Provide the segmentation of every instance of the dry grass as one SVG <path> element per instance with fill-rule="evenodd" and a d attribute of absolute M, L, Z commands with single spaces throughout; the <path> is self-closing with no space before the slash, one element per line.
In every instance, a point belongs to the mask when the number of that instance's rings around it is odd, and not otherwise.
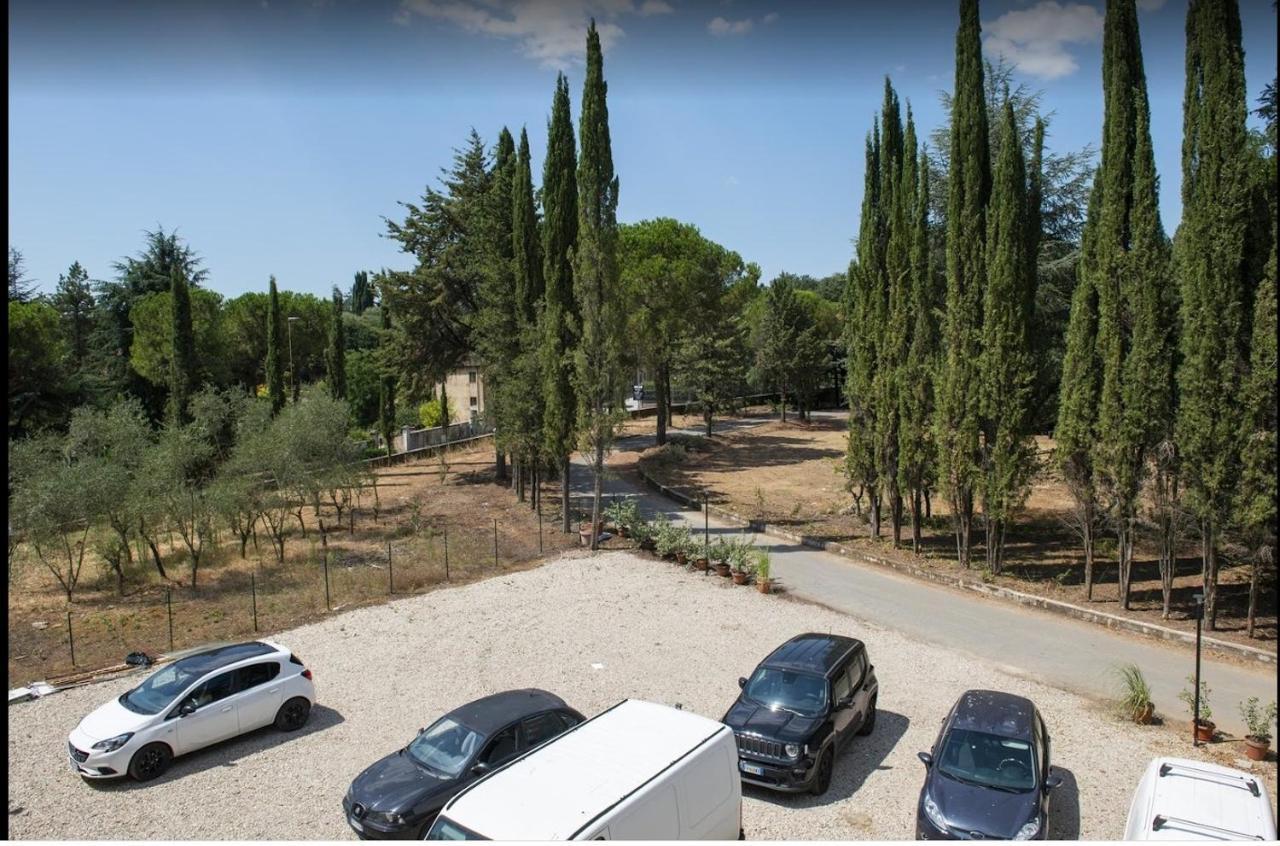
<path fill-rule="evenodd" d="M 888 509 L 882 516 L 882 539 L 871 539 L 866 514 L 858 515 L 842 470 L 847 430 L 843 417 L 822 417 L 807 423 L 774 421 L 714 436 L 699 450 L 646 449 L 642 454 L 617 455 L 614 463 L 623 467 L 637 460 L 657 479 L 674 487 L 710 491 L 711 500 L 749 518 L 764 520 L 819 540 L 837 542 L 912 561 L 922 567 L 955 571 L 955 543 L 945 499 L 935 495 L 923 529 L 921 555 L 911 554 L 909 517 L 904 517 L 902 548 L 894 549 Z M 1066 523 L 1072 505 L 1068 490 L 1054 474 L 1044 470 L 1035 483 L 1023 513 L 1007 537 L 1005 571 L 999 577 L 973 570 L 966 574 L 1018 590 L 1073 602 L 1086 602 L 1079 540 Z M 1180 629 L 1195 629 L 1190 616 L 1193 595 L 1201 584 L 1198 552 L 1191 537 L 1180 552 L 1170 620 L 1162 620 L 1162 597 L 1155 550 L 1138 543 L 1130 612 L 1120 612 L 1113 537 L 1106 533 L 1100 538 L 1092 606 Z M 1244 622 L 1248 590 L 1248 566 L 1225 566 L 1219 578 L 1220 605 L 1217 636 L 1275 650 L 1277 631 L 1275 593 L 1265 591 L 1253 641 L 1246 638 Z M 1043 460 L 1053 448 L 1050 438 L 1039 437 L 1036 448 Z M 980 521 L 975 521 L 974 544 L 982 542 Z"/>
<path fill-rule="evenodd" d="M 132 650 L 157 655 L 170 649 L 167 592 L 172 591 L 173 648 L 255 636 L 252 583 L 256 590 L 257 634 L 261 636 L 325 616 L 325 554 L 313 512 L 304 509 L 305 537 L 295 518 L 290 518 L 285 562 L 277 562 L 266 535 L 241 559 L 236 539 L 226 532 L 202 560 L 196 589 L 191 589 L 188 557 L 177 536 L 160 544 L 170 582 L 164 584 L 150 562 L 134 562 L 123 598 L 116 593 L 114 577 L 89 554 L 73 603 L 69 606 L 53 577 L 24 546 L 18 548 L 12 563 L 8 604 L 9 686 L 118 663 Z M 353 532 L 345 518 L 343 529 L 328 532 L 329 605 L 333 610 L 386 601 L 392 586 L 398 595 L 430 590 L 446 583 L 446 545 L 449 582 L 456 584 L 535 566 L 540 560 L 538 515 L 494 479 L 492 446 L 486 443 L 449 454 L 444 466 L 435 457 L 379 470 L 377 517 L 372 492 L 366 492 L 355 512 Z M 576 535 L 560 535 L 556 488 L 544 487 L 543 549 L 549 556 L 577 544 Z M 76 662 L 72 667 L 67 627 L 70 610 Z M 328 527 L 337 519 L 331 509 L 322 512 Z M 497 525 L 498 562 L 494 560 L 494 521 Z"/>

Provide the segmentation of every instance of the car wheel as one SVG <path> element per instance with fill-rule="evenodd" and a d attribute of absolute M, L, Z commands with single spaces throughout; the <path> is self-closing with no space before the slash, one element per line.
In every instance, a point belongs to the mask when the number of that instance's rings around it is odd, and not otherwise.
<path fill-rule="evenodd" d="M 816 776 L 809 791 L 814 795 L 824 795 L 829 787 L 832 775 L 834 760 L 833 750 L 829 746 L 819 759 Z"/>
<path fill-rule="evenodd" d="M 128 770 L 130 776 L 140 782 L 150 781 L 162 775 L 168 768 L 173 758 L 171 750 L 166 744 L 157 742 L 141 747 L 131 758 Z"/>
<path fill-rule="evenodd" d="M 875 725 L 877 711 L 876 706 L 877 702 L 874 696 L 869 706 L 868 715 L 859 729 L 857 733 L 860 736 L 866 736 L 873 732 Z"/>
<path fill-rule="evenodd" d="M 312 704 L 304 697 L 295 697 L 285 702 L 278 711 L 274 723 L 276 728 L 284 732 L 294 731 L 302 727 L 307 722 Z"/>

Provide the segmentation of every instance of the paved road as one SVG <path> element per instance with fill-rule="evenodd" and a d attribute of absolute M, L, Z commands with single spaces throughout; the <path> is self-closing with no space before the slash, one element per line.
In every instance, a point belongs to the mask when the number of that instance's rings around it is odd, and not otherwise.
<path fill-rule="evenodd" d="M 1190 722 L 1183 704 L 1177 699 L 1195 665 L 1192 649 L 1157 642 L 911 578 L 873 565 L 857 564 L 843 557 L 809 548 L 769 535 L 755 535 L 756 543 L 770 548 L 773 577 L 795 596 L 820 603 L 863 620 L 1000 664 L 1003 669 L 1087 696 L 1109 699 L 1114 692 L 1113 666 L 1132 662 L 1141 667 L 1151 688 L 1158 715 L 1181 724 Z M 1275 668 L 1243 666 L 1205 656 L 1201 674 L 1210 689 L 1214 720 L 1221 730 L 1241 735 L 1244 729 L 1236 704 L 1252 695 L 1271 702 L 1276 696 L 1277 674 Z M 677 504 L 623 477 L 605 478 L 605 492 L 611 496 L 635 496 L 646 513 L 664 512 L 702 529 L 705 519 L 700 511 L 684 511 Z M 573 487 L 575 497 L 591 495 L 591 475 L 582 457 L 575 456 Z M 710 534 L 737 534 L 741 528 L 712 517 L 709 521 Z M 637 436 L 620 440 L 620 449 L 643 448 L 653 436 Z M 732 421 L 725 428 L 743 426 L 744 422 Z"/>

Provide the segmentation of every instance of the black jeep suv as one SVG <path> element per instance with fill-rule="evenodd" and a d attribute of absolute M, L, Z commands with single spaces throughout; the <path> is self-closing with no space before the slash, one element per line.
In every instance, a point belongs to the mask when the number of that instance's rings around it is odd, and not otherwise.
<path fill-rule="evenodd" d="M 839 635 L 809 633 L 797 636 L 780 646 L 759 665 L 749 679 L 740 678 L 741 695 L 721 720 L 735 731 L 739 755 L 739 768 L 743 782 L 785 792 L 809 791 L 818 796 L 829 788 L 836 755 L 855 734 L 870 735 L 875 723 L 878 682 L 862 641 Z"/>

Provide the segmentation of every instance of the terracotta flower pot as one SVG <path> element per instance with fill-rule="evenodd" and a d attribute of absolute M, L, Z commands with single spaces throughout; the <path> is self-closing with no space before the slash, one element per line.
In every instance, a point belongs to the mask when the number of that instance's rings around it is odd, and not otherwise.
<path fill-rule="evenodd" d="M 1259 761 L 1265 761 L 1270 745 L 1270 739 L 1260 740 L 1252 736 L 1246 736 L 1245 741 L 1245 749 L 1246 755 L 1250 760 Z"/>
<path fill-rule="evenodd" d="M 728 577 L 731 573 L 731 568 L 728 563 L 718 562 L 714 566 L 716 574 L 719 576 Z"/>
<path fill-rule="evenodd" d="M 643 550 L 652 552 L 656 547 L 655 541 L 651 539 L 645 539 L 640 542 L 640 548 Z"/>
<path fill-rule="evenodd" d="M 746 584 L 747 578 L 747 573 L 745 572 L 736 571 L 732 573 L 733 583 L 736 585 L 742 585 Z"/>
<path fill-rule="evenodd" d="M 1195 726 L 1195 735 L 1197 740 L 1201 742 L 1211 742 L 1215 736 L 1216 730 L 1216 724 L 1211 721 L 1201 719 Z"/>
<path fill-rule="evenodd" d="M 626 539 L 630 537 L 629 529 L 625 526 L 619 526 L 618 529 L 618 533 L 620 537 Z"/>
<path fill-rule="evenodd" d="M 694 565 L 697 570 L 705 572 L 709 569 L 709 562 L 707 558 L 703 557 L 699 557 L 694 560 Z"/>
<path fill-rule="evenodd" d="M 766 578 L 758 580 L 757 585 L 758 590 L 762 593 L 767 594 L 771 593 L 771 580 Z"/>
<path fill-rule="evenodd" d="M 1154 715 L 1154 707 L 1152 703 L 1148 702 L 1140 708 L 1135 709 L 1133 716 L 1134 722 L 1140 725 L 1146 725 L 1150 723 Z"/>
<path fill-rule="evenodd" d="M 687 553 L 683 551 L 678 551 L 675 556 L 676 560 L 679 565 L 685 565 L 687 561 Z"/>

